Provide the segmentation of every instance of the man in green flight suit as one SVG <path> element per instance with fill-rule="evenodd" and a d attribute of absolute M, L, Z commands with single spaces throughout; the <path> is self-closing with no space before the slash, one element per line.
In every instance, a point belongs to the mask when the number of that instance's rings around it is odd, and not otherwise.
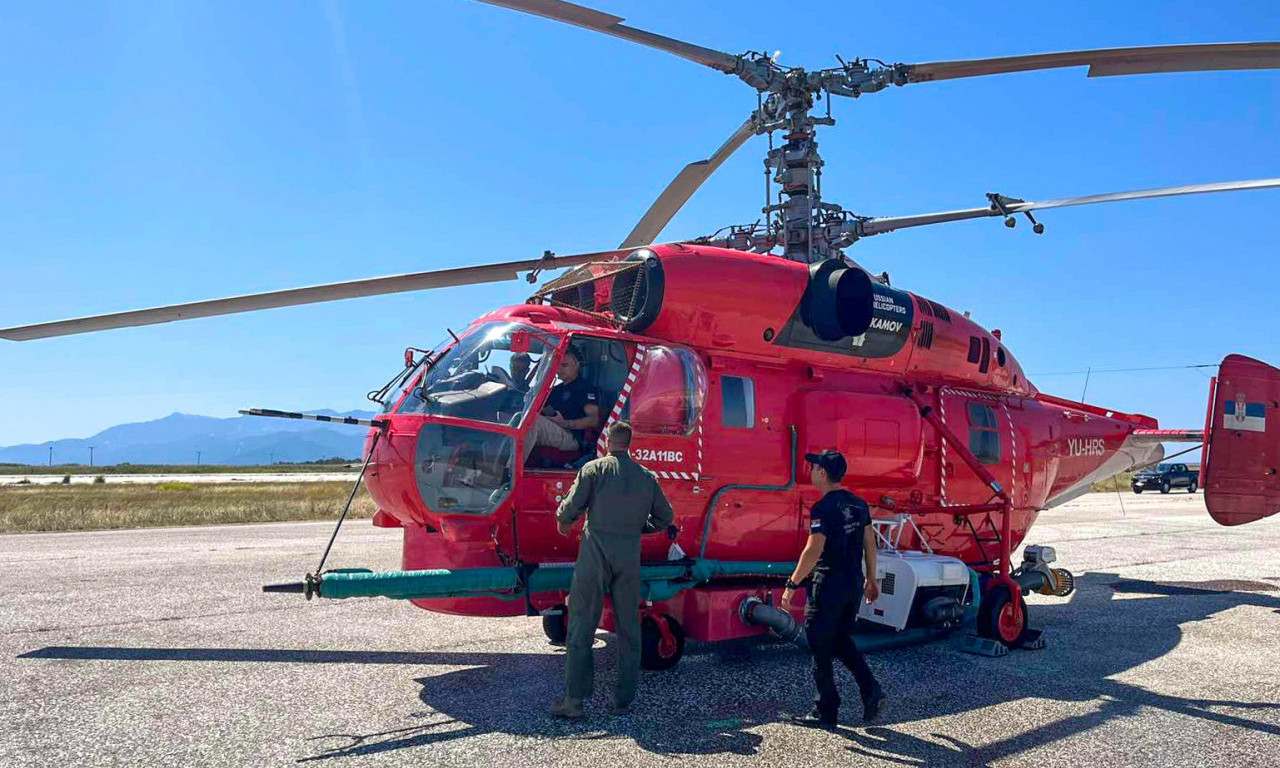
<path fill-rule="evenodd" d="M 557 717 L 582 718 L 584 702 L 592 693 L 594 664 L 592 648 L 606 593 L 612 597 L 619 648 L 617 688 L 611 714 L 627 714 L 636 692 L 641 658 L 640 599 L 640 548 L 642 534 L 664 531 L 673 521 L 673 512 L 655 476 L 629 456 L 632 428 L 620 420 L 607 429 L 609 455 L 589 462 L 582 468 L 557 512 L 558 531 L 567 537 L 578 518 L 586 514 L 586 523 L 575 568 L 568 602 L 569 614 L 567 643 L 566 696 L 556 702 L 551 713 Z"/>

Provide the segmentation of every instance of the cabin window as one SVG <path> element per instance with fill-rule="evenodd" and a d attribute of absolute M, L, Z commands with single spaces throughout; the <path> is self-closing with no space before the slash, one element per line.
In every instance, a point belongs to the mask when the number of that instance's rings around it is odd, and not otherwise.
<path fill-rule="evenodd" d="M 994 465 L 1000 462 L 1001 450 L 997 418 L 993 407 L 972 401 L 968 404 L 969 430 L 969 448 L 974 455 L 983 465 Z"/>
<path fill-rule="evenodd" d="M 660 346 L 652 346 L 647 349 L 641 369 L 622 415 L 637 432 L 650 434 L 687 435 L 693 432 L 704 404 L 707 388 L 707 377 L 704 366 L 695 354 L 685 349 Z"/>
<path fill-rule="evenodd" d="M 969 344 L 969 348 L 967 358 L 967 362 L 976 364 L 981 360 L 981 342 L 977 336 L 971 336 Z"/>
<path fill-rule="evenodd" d="M 979 365 L 979 369 L 980 373 L 987 373 L 989 369 L 990 359 L 990 347 L 989 340 L 985 337 L 981 339 L 981 359 Z"/>
<path fill-rule="evenodd" d="M 749 378 L 733 376 L 721 376 L 721 389 L 723 408 L 722 424 L 727 427 L 746 428 L 754 427 L 755 415 L 754 382 Z"/>

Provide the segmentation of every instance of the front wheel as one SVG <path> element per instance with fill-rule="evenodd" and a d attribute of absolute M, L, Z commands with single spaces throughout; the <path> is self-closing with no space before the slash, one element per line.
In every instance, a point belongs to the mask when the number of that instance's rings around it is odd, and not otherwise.
<path fill-rule="evenodd" d="M 977 622 L 977 626 L 980 636 L 998 640 L 1008 646 L 1016 645 L 1024 639 L 1028 628 L 1026 603 L 1020 592 L 1016 597 L 1019 610 L 1016 617 L 1014 609 L 1015 604 L 1008 588 L 1001 584 L 990 589 L 982 597 Z"/>
<path fill-rule="evenodd" d="M 552 645 L 561 646 L 565 645 L 567 638 L 568 609 L 563 603 L 556 606 L 547 613 L 542 616 L 542 625 L 544 633 Z"/>
<path fill-rule="evenodd" d="M 1162 483 L 1160 489 L 1160 493 L 1164 494 L 1168 494 L 1171 490 L 1171 486 L 1170 481 L 1166 480 Z"/>
<path fill-rule="evenodd" d="M 1132 490 L 1134 494 L 1140 494 L 1144 491 L 1142 489 L 1137 487 L 1133 487 Z"/>
<path fill-rule="evenodd" d="M 685 636 L 683 630 L 677 620 L 669 615 L 664 614 L 658 617 L 643 616 L 641 622 L 641 665 L 642 669 L 658 671 L 670 669 L 678 663 L 683 654 L 685 645 Z M 667 631 L 665 635 L 659 626 L 659 620 L 665 620 Z"/>

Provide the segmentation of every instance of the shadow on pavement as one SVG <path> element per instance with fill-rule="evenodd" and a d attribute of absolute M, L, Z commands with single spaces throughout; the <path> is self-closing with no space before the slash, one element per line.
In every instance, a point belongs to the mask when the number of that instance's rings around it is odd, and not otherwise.
<path fill-rule="evenodd" d="M 973 659 L 979 673 L 953 677 L 948 691 L 930 702 L 908 701 L 906 709 L 895 707 L 891 721 L 904 722 L 990 707 L 1009 702 L 1043 700 L 1097 702 L 1096 709 L 976 747 L 952 735 L 933 733 L 930 740 L 882 726 L 857 731 L 841 729 L 853 753 L 906 765 L 988 765 L 1040 746 L 1081 734 L 1115 719 L 1139 715 L 1142 709 L 1155 709 L 1280 737 L 1280 717 L 1265 723 L 1242 716 L 1249 711 L 1280 712 L 1280 704 L 1179 697 L 1161 694 L 1110 678 L 1167 654 L 1183 639 L 1182 626 L 1239 606 L 1259 606 L 1280 613 L 1280 598 L 1255 593 L 1277 591 L 1271 583 L 1238 581 L 1160 582 L 1120 578 L 1113 574 L 1091 573 L 1077 578 L 1077 592 L 1068 603 L 1031 606 L 1032 624 L 1050 628 L 1049 647 L 1039 652 L 1015 651 L 1002 659 Z M 1022 659 L 1036 660 L 1037 674 L 1028 675 L 1018 667 Z M 1135 595 L 1128 599 L 1114 600 L 1114 594 Z"/>
<path fill-rule="evenodd" d="M 999 659 L 969 656 L 939 644 L 876 654 L 871 662 L 891 696 L 885 722 L 864 730 L 840 729 L 852 752 L 906 765 L 985 764 L 1081 733 L 1147 708 L 1279 736 L 1280 725 L 1246 718 L 1247 711 L 1280 712 L 1280 704 L 1186 698 L 1156 693 L 1111 678 L 1169 653 L 1182 640 L 1182 626 L 1243 605 L 1280 610 L 1280 601 L 1265 582 L 1149 582 L 1090 572 L 1077 578 L 1078 591 L 1069 602 L 1032 606 L 1032 624 L 1048 629 L 1049 648 L 1035 652 L 1017 651 Z M 326 734 L 311 737 L 321 751 L 299 759 L 300 763 L 426 746 L 488 733 L 555 739 L 632 739 L 644 750 L 660 754 L 756 754 L 764 738 L 748 729 L 780 719 L 782 708 L 805 709 L 811 690 L 807 660 L 792 648 L 753 642 L 690 647 L 685 661 L 671 671 L 644 674 L 637 713 L 614 719 L 601 713 L 612 684 L 613 647 L 598 652 L 597 696 L 585 722 L 555 721 L 544 712 L 562 688 L 564 661 L 559 655 L 544 653 L 488 653 L 52 646 L 22 654 L 19 658 L 142 661 L 392 664 L 463 667 L 437 675 L 416 678 L 426 711 L 412 714 L 425 720 L 421 725 L 364 734 Z M 895 730 L 892 725 L 983 709 L 1008 702 L 1046 700 L 1097 703 L 1095 708 L 978 748 L 952 735 L 934 733 L 931 740 Z M 846 722 L 856 714 L 846 707 Z"/>

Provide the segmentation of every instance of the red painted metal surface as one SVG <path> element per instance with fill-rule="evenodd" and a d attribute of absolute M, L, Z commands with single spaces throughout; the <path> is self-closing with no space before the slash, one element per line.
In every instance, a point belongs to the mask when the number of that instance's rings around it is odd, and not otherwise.
<path fill-rule="evenodd" d="M 1270 516 L 1280 509 L 1280 371 L 1262 362 L 1240 355 L 1231 355 L 1224 360 L 1219 373 L 1211 419 L 1209 446 L 1204 465 L 1206 505 L 1211 516 L 1222 525 L 1239 525 Z"/>
<path fill-rule="evenodd" d="M 807 510 L 819 494 L 808 482 L 802 454 L 832 446 L 846 452 L 851 467 L 845 484 L 872 503 L 915 515 L 923 541 L 908 533 L 902 544 L 956 557 L 1004 580 L 1015 552 L 1040 511 L 1087 489 L 1090 483 L 1134 465 L 1152 448 L 1134 433 L 1159 429 L 1155 420 L 1041 394 L 1030 383 L 1000 338 L 938 303 L 897 290 L 888 301 L 904 319 L 882 323 L 883 334 L 897 333 L 895 345 L 861 339 L 793 346 L 781 343 L 801 319 L 809 268 L 776 258 L 694 246 L 654 247 L 666 279 L 661 310 L 643 335 L 622 331 L 600 314 L 553 306 L 523 305 L 496 310 L 476 321 L 513 320 L 560 337 L 559 356 L 575 338 L 588 337 L 623 342 L 629 367 L 640 349 L 662 349 L 649 362 L 641 356 L 628 407 L 637 427 L 632 447 L 636 457 L 657 474 L 675 510 L 679 546 L 695 554 L 705 545 L 705 556 L 713 559 L 794 561 L 806 536 Z M 414 464 L 418 435 L 427 424 L 449 424 L 511 435 L 522 446 L 535 420 L 512 427 L 393 412 L 369 470 L 368 485 L 384 519 L 393 518 L 403 526 L 405 569 L 496 566 L 516 559 L 528 563 L 570 562 L 577 554 L 577 541 L 557 534 L 553 513 L 574 479 L 573 471 L 514 467 L 511 492 L 487 515 L 466 515 L 426 508 Z M 1217 442 L 1210 451 L 1208 487 L 1220 520 L 1255 520 L 1258 495 L 1280 494 L 1274 475 L 1251 479 L 1250 492 L 1238 472 L 1260 471 L 1265 463 Z M 683 623 L 690 638 L 702 640 L 756 634 L 728 610 L 756 587 L 712 587 L 686 592 L 660 606 Z M 431 610 L 480 615 L 523 614 L 525 600 L 471 599 L 414 601 Z M 677 349 L 697 359 L 689 378 L 706 387 L 700 398 L 682 398 Z M 642 544 L 645 560 L 665 560 L 669 541 L 653 535 Z M 564 601 L 564 594 L 532 596 L 538 610 Z M 1239 386 L 1223 384 L 1218 398 L 1233 397 Z M 529 412 L 536 414 L 546 396 L 545 387 Z M 1268 417 L 1266 441 L 1280 425 Z M 743 408 L 743 391 L 749 391 L 750 409 Z M 999 536 L 998 548 L 980 539 Z M 993 480 L 1002 490 L 993 504 Z"/>

